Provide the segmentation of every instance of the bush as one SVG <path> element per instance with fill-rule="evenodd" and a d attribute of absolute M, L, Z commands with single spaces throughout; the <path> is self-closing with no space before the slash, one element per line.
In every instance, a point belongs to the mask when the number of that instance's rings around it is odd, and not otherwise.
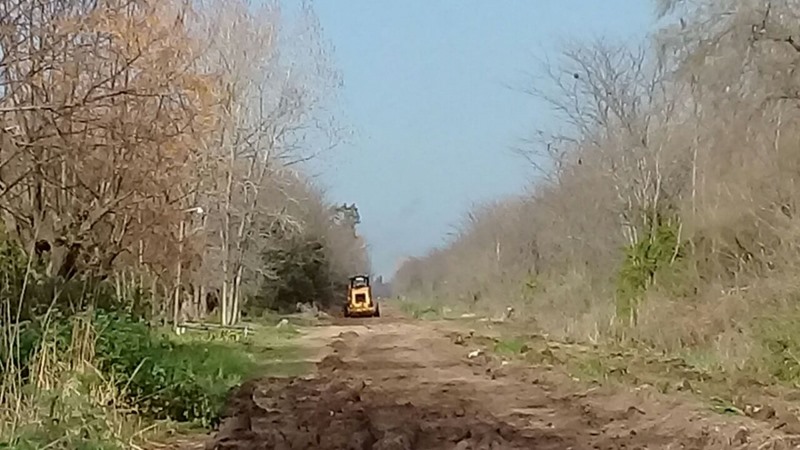
<path fill-rule="evenodd" d="M 31 261 L 20 246 L 14 242 L 4 238 L 0 229 L 0 299 L 2 300 L 0 322 L 7 317 L 17 318 L 21 321 L 31 321 L 56 311 L 65 315 L 72 315 L 86 310 L 91 306 L 108 310 L 122 310 L 142 316 L 152 309 L 144 290 L 138 287 L 129 292 L 128 298 L 119 298 L 113 279 L 100 279 L 90 274 L 83 274 L 67 279 L 60 277 L 46 275 L 45 262 L 42 258 L 33 257 Z"/>
<path fill-rule="evenodd" d="M 651 234 L 643 237 L 637 242 L 625 249 L 625 259 L 617 275 L 617 283 L 616 302 L 617 316 L 632 323 L 636 323 L 639 304 L 643 296 L 649 287 L 655 283 L 657 274 L 661 274 L 676 261 L 684 256 L 683 244 L 679 242 L 679 226 L 677 221 L 660 221 Z"/>
<path fill-rule="evenodd" d="M 259 293 L 248 304 L 248 312 L 258 315 L 267 309 L 279 311 L 293 311 L 297 301 L 314 301 L 326 308 L 330 307 L 335 303 L 336 291 L 331 276 L 331 265 L 324 245 L 321 240 L 310 237 L 287 238 L 280 248 L 271 248 L 264 251 L 262 255 L 263 265 L 275 276 L 263 278 Z M 344 292 L 343 286 L 339 291 Z"/>
<path fill-rule="evenodd" d="M 186 422 L 195 420 L 205 426 L 214 425 L 218 419 L 229 389 L 241 382 L 244 377 L 253 373 L 257 366 L 244 351 L 222 343 L 194 342 L 178 343 L 153 331 L 144 323 L 120 314 L 102 314 L 97 318 L 98 332 L 96 353 L 101 371 L 113 377 L 124 395 L 135 405 L 140 414 L 156 419 L 169 419 Z"/>
<path fill-rule="evenodd" d="M 88 321 L 94 332 L 94 340 L 87 347 L 93 346 L 95 364 L 103 378 L 111 380 L 123 399 L 141 415 L 154 419 L 169 419 L 185 422 L 197 422 L 207 427 L 216 423 L 229 390 L 255 371 L 256 365 L 245 351 L 223 343 L 205 342 L 176 342 L 127 314 L 98 311 L 92 314 L 57 319 L 46 334 L 41 321 L 31 322 L 21 328 L 18 358 L 13 358 L 15 366 L 23 369 L 24 381 L 28 382 L 28 368 L 36 353 L 46 343 L 51 344 L 59 355 L 66 355 L 75 352 L 77 336 L 72 334 L 78 329 L 77 321 Z"/>
<path fill-rule="evenodd" d="M 96 389 L 99 384 L 110 382 L 121 395 L 121 399 L 147 418 L 198 422 L 209 426 L 217 420 L 228 390 L 254 371 L 255 364 L 244 350 L 219 343 L 176 343 L 141 320 L 142 294 L 136 291 L 126 303 L 118 298 L 112 283 L 93 279 L 64 279 L 44 276 L 42 268 L 35 264 L 29 266 L 19 246 L 0 238 L 0 294 L 2 317 L 21 318 L 3 326 L 7 332 L 2 333 L 0 349 L 0 374 L 3 382 L 16 386 L 15 394 L 32 403 L 52 393 L 40 392 L 33 386 L 49 386 L 57 393 L 65 379 L 86 371 L 83 364 L 90 363 L 96 367 L 102 380 L 81 379 L 82 388 Z M 26 278 L 27 284 L 23 301 L 19 301 Z M 8 397 L 2 397 L 0 402 L 10 401 Z M 79 411 L 79 417 L 87 411 Z"/>

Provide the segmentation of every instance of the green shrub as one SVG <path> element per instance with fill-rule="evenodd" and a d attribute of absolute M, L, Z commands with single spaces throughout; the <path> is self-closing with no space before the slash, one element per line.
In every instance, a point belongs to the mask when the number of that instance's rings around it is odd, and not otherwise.
<path fill-rule="evenodd" d="M 209 342 L 187 342 L 179 343 L 150 329 L 146 324 L 118 314 L 105 314 L 98 317 L 97 323 L 99 327 L 96 352 L 100 370 L 114 378 L 125 396 L 136 406 L 140 414 L 157 419 L 170 419 L 180 421 L 196 421 L 205 426 L 215 425 L 229 390 L 255 371 L 256 365 L 245 352 L 232 344 Z"/>
<path fill-rule="evenodd" d="M 20 370 L 24 381 L 27 381 L 29 366 L 36 353 L 41 347 L 45 340 L 54 345 L 57 352 L 63 354 L 68 351 L 71 339 L 72 324 L 77 317 L 69 319 L 64 318 L 55 310 L 45 323 L 44 318 L 21 322 L 11 327 L 12 333 L 3 333 L 2 337 L 4 341 L 11 335 L 16 341 L 11 345 L 5 341 L 0 348 L 0 375 L 11 369 L 5 365 L 9 363 L 12 367 Z M 7 354 L 10 348 L 14 349 L 11 355 Z"/>
<path fill-rule="evenodd" d="M 666 269 L 685 256 L 683 244 L 679 242 L 680 225 L 677 221 L 659 220 L 659 224 L 654 229 L 650 235 L 644 236 L 636 243 L 625 248 L 625 259 L 617 274 L 616 305 L 618 317 L 631 322 L 636 322 L 639 303 L 647 289 L 655 283 L 657 274 L 666 274 Z"/>
<path fill-rule="evenodd" d="M 342 286 L 336 287 L 331 278 L 331 265 L 323 239 L 306 236 L 284 238 L 280 246 L 267 249 L 261 255 L 264 267 L 275 274 L 271 277 L 262 277 L 261 284 L 258 294 L 248 302 L 247 307 L 249 313 L 260 316 L 265 310 L 286 311 L 293 311 L 298 300 L 306 300 L 313 299 L 324 307 L 331 307 L 336 301 L 336 293 L 345 291 Z"/>
<path fill-rule="evenodd" d="M 0 317 L 13 317 L 12 323 L 0 322 L 6 332 L 0 334 L 0 375 L 2 380 L 20 388 L 13 394 L 27 403 L 36 404 L 44 397 L 51 396 L 55 405 L 63 400 L 61 390 L 75 393 L 78 388 L 61 386 L 62 378 L 71 380 L 82 371 L 82 362 L 89 362 L 98 369 L 98 379 L 81 379 L 79 388 L 92 391 L 108 384 L 121 395 L 121 400 L 144 417 L 200 423 L 207 426 L 216 423 L 229 389 L 255 372 L 256 364 L 240 344 L 217 342 L 178 342 L 150 327 L 143 319 L 142 311 L 147 310 L 142 289 L 129 289 L 127 299 L 118 298 L 114 284 L 110 281 L 76 277 L 70 280 L 45 276 L 40 263 L 34 260 L 29 266 L 27 257 L 19 246 L 0 237 Z M 69 429 L 83 429 L 88 443 L 93 441 L 94 419 L 107 413 L 105 405 L 77 395 L 62 407 L 66 411 L 71 404 L 78 409 L 63 414 L 87 426 L 68 425 Z M 62 434 L 59 427 L 70 421 L 61 420 L 51 428 L 43 427 L 40 433 L 17 434 L 17 442 L 25 449 L 24 436 L 46 439 Z M 53 388 L 48 392 L 35 388 L 43 375 Z M 33 366 L 42 349 L 48 349 L 46 361 L 39 357 L 35 372 Z M 39 412 L 47 406 L 33 409 L 48 417 L 52 414 Z M 0 401 L 9 401 L 9 397 L 2 397 Z"/>
<path fill-rule="evenodd" d="M 229 390 L 255 371 L 257 366 L 243 347 L 228 342 L 177 342 L 153 329 L 144 322 L 124 313 L 108 313 L 100 311 L 88 316 L 75 316 L 68 318 L 58 318 L 51 325 L 47 337 L 61 355 L 68 352 L 72 343 L 72 334 L 77 320 L 91 320 L 95 331 L 94 350 L 95 364 L 104 378 L 112 380 L 127 402 L 145 417 L 199 423 L 207 427 L 216 423 Z M 41 321 L 34 321 L 21 328 L 19 357 L 14 359 L 14 364 L 22 369 L 27 379 L 27 367 L 37 349 L 41 347 L 45 334 Z"/>
<path fill-rule="evenodd" d="M 31 321 L 56 311 L 65 315 L 73 315 L 92 307 L 107 310 L 116 310 L 125 311 L 142 317 L 151 310 L 150 299 L 141 287 L 133 288 L 126 298 L 118 298 L 114 280 L 97 278 L 89 274 L 82 274 L 68 279 L 46 275 L 44 259 L 34 257 L 29 264 L 28 257 L 19 245 L 0 236 L 0 308 L 0 322 L 6 317 L 18 318 L 22 321 Z"/>

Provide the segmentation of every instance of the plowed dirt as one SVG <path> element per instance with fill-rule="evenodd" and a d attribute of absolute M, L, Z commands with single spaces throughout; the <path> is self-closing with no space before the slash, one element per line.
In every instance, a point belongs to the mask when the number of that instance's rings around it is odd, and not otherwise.
<path fill-rule="evenodd" d="M 319 346 L 317 373 L 306 379 L 261 379 L 249 381 L 233 393 L 224 422 L 206 448 L 220 450 L 278 449 L 349 449 L 368 450 L 455 449 L 779 449 L 799 448 L 800 440 L 745 418 L 728 418 L 714 414 L 689 397 L 665 396 L 647 388 L 598 387 L 590 389 L 551 367 L 527 367 L 505 364 L 485 355 L 469 358 L 470 348 L 453 343 L 447 336 L 451 325 L 386 317 L 379 319 L 355 320 L 316 329 L 306 337 L 306 344 Z"/>

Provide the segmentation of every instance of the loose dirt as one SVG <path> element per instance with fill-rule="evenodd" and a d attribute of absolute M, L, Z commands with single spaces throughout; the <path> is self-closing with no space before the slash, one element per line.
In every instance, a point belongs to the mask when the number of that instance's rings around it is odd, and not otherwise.
<path fill-rule="evenodd" d="M 206 448 L 220 450 L 277 449 L 356 449 L 360 450 L 461 449 L 781 449 L 798 448 L 800 440 L 747 418 L 718 416 L 689 397 L 665 396 L 650 388 L 587 387 L 551 366 L 527 367 L 482 354 L 469 358 L 474 348 L 453 337 L 453 323 L 413 321 L 397 317 L 386 307 L 382 319 L 337 320 L 334 325 L 316 328 L 304 338 L 306 345 L 316 349 L 317 371 L 305 379 L 261 379 L 249 381 L 233 393 L 222 425 Z"/>

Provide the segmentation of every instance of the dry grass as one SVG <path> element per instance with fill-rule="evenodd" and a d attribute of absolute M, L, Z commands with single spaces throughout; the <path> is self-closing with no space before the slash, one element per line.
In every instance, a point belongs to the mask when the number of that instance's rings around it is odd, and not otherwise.
<path fill-rule="evenodd" d="M 26 373 L 22 380 L 12 371 L 4 372 L 0 381 L 4 395 L 0 404 L 0 444 L 21 449 L 47 448 L 62 449 L 84 448 L 119 449 L 137 448 L 151 441 L 163 439 L 165 431 L 177 429 L 206 428 L 219 412 L 230 388 L 246 377 L 267 373 L 273 376 L 297 376 L 308 370 L 308 364 L 298 358 L 297 350 L 290 340 L 297 334 L 293 328 L 276 329 L 273 325 L 252 325 L 253 334 L 245 338 L 228 339 L 203 333 L 169 337 L 158 333 L 146 336 L 141 335 L 142 330 L 126 322 L 119 325 L 104 323 L 102 345 L 97 324 L 78 318 L 73 321 L 70 341 L 64 344 L 64 333 L 51 333 L 36 346 L 34 358 L 13 367 Z M 132 344 L 130 351 L 123 349 L 108 340 L 123 340 Z M 144 345 L 143 339 L 155 339 L 155 346 Z M 160 418 L 165 410 L 171 417 Z M 167 339 L 172 345 L 164 348 Z M 95 355 L 94 342 L 98 343 L 97 351 Z"/>
<path fill-rule="evenodd" d="M 76 326 L 71 341 L 64 352 L 64 347 L 56 341 L 60 338 L 52 330 L 48 330 L 27 366 L 12 365 L 12 370 L 3 371 L 1 381 L 3 396 L 0 400 L 0 441 L 14 449 L 43 448 L 67 449 L 90 444 L 102 448 L 135 448 L 136 443 L 145 438 L 147 430 L 135 416 L 129 414 L 120 391 L 113 379 L 106 378 L 91 364 L 94 356 L 91 348 L 86 349 L 86 342 L 94 342 L 93 328 L 88 323 L 82 327 Z M 19 371 L 29 371 L 29 377 L 23 380 Z"/>
<path fill-rule="evenodd" d="M 544 175 L 529 193 L 482 207 L 470 214 L 459 235 L 446 246 L 406 264 L 396 273 L 394 288 L 401 294 L 491 310 L 513 305 L 522 318 L 553 337 L 581 342 L 616 343 L 677 355 L 701 355 L 705 365 L 716 370 L 754 375 L 766 382 L 796 383 L 798 334 L 788 320 L 799 316 L 797 274 L 800 269 L 800 183 L 800 163 L 797 100 L 797 50 L 786 44 L 797 9 L 792 3 L 773 4 L 769 15 L 758 1 L 737 2 L 683 2 L 692 11 L 682 29 L 669 23 L 652 36 L 670 57 L 601 41 L 567 48 L 556 66 L 544 67 L 553 88 L 539 84 L 527 91 L 548 102 L 570 127 L 565 135 L 540 131 L 522 152 Z"/>

